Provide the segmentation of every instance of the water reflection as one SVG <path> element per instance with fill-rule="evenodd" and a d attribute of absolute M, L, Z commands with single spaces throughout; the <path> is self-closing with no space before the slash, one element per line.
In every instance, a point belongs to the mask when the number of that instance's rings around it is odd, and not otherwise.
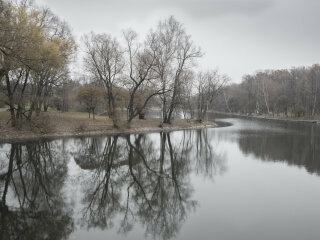
<path fill-rule="evenodd" d="M 283 124 L 273 124 L 273 131 L 269 129 L 266 130 L 262 129 L 243 129 L 239 131 L 239 138 L 238 143 L 241 150 L 246 154 L 254 154 L 255 157 L 266 161 L 280 161 L 285 162 L 288 164 L 303 167 L 310 173 L 320 174 L 320 131 L 319 126 L 312 124 L 303 124 L 285 123 Z"/>
<path fill-rule="evenodd" d="M 104 229 L 114 226 L 114 218 L 121 213 L 121 220 L 119 232 L 125 233 L 131 230 L 137 218 L 143 225 L 147 235 L 169 239 L 176 235 L 187 217 L 189 211 L 196 208 L 197 204 L 196 200 L 191 199 L 193 189 L 190 182 L 189 175 L 194 166 L 197 172 L 213 177 L 213 168 L 219 168 L 223 161 L 215 156 L 211 145 L 208 140 L 207 131 L 192 132 L 183 132 L 179 141 L 172 141 L 169 133 L 162 133 L 151 136 L 147 135 L 134 135 L 123 137 L 94 138 L 81 140 L 83 148 L 74 155 L 75 161 L 81 168 L 94 170 L 89 181 L 85 183 L 83 202 L 85 206 L 83 210 L 82 225 L 88 228 L 97 227 Z M 196 158 L 196 162 L 190 161 Z"/>
<path fill-rule="evenodd" d="M 160 133 L 154 134 L 82 138 L 74 139 L 68 142 L 58 141 L 5 145 L 1 159 L 0 193 L 2 197 L 1 204 L 1 239 L 68 239 L 69 234 L 78 228 L 107 230 L 115 227 L 120 234 L 125 234 L 132 231 L 138 221 L 147 235 L 154 238 L 170 239 L 177 236 L 189 213 L 197 208 L 197 201 L 193 196 L 193 188 L 190 178 L 192 173 L 200 174 L 208 178 L 212 179 L 216 173 L 225 172 L 225 154 L 216 154 L 212 141 L 213 133 L 205 130 L 171 133 Z M 77 183 L 81 188 L 81 195 L 78 204 L 71 205 L 62 189 L 68 189 L 69 158 L 73 160 L 80 169 L 81 178 Z M 79 219 L 75 219 L 80 214 L 74 214 L 74 211 L 81 213 Z"/>
<path fill-rule="evenodd" d="M 1 213 L 0 217 L 1 221 L 0 239 L 66 239 L 73 230 L 73 222 L 71 216 L 72 211 L 66 204 L 61 194 L 61 190 L 67 173 L 66 160 L 63 153 L 57 150 L 57 146 L 51 143 L 45 142 L 34 144 L 12 144 L 6 154 L 7 158 L 1 158 L 1 174 L 0 178 L 1 184 L 1 198 L 0 207 Z"/>

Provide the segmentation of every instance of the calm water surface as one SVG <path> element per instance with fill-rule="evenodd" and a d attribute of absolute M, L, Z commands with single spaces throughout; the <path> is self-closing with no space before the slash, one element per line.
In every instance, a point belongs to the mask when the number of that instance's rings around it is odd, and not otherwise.
<path fill-rule="evenodd" d="M 0 144 L 0 239 L 78 239 L 130 239 L 134 240 L 149 239 L 216 239 L 221 240 L 240 239 L 279 239 L 283 240 L 320 239 L 320 129 L 317 125 L 261 122 L 238 119 L 222 119 L 234 125 L 226 127 L 213 129 L 117 136 L 61 139 L 50 141 L 30 142 L 22 144 Z"/>

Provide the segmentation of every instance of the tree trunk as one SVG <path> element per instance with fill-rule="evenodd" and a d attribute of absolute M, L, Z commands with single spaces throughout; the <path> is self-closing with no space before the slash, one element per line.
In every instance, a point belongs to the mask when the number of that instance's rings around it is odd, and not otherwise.
<path fill-rule="evenodd" d="M 314 117 L 315 113 L 316 104 L 317 100 L 317 94 L 315 94 L 314 99 L 312 111 L 312 117 Z"/>
<path fill-rule="evenodd" d="M 44 112 L 47 112 L 48 108 L 49 107 L 47 103 L 45 103 L 43 104 Z"/>
<path fill-rule="evenodd" d="M 134 98 L 136 90 L 137 89 L 133 89 L 132 93 L 130 93 L 130 98 L 128 106 L 128 113 L 127 122 L 129 123 L 133 120 L 134 116 Z"/>
<path fill-rule="evenodd" d="M 14 107 L 11 103 L 10 105 L 10 109 L 11 121 L 11 126 L 14 127 L 16 126 L 16 119 Z"/>
<path fill-rule="evenodd" d="M 165 93 L 163 97 L 162 108 L 162 122 L 165 123 L 167 122 L 166 106 L 166 98 Z"/>
<path fill-rule="evenodd" d="M 36 109 L 36 116 L 39 117 L 40 116 L 41 108 L 42 104 L 38 101 L 40 100 L 37 100 Z"/>
<path fill-rule="evenodd" d="M 30 107 L 29 110 L 28 115 L 28 119 L 30 122 L 32 115 L 32 114 L 34 110 L 34 106 L 35 108 L 34 104 L 35 106 L 34 102 L 32 102 Z"/>

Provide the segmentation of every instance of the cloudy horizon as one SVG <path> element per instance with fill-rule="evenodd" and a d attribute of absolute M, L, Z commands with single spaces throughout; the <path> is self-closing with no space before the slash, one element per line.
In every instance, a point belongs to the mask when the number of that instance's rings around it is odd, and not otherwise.
<path fill-rule="evenodd" d="M 320 34 L 317 30 L 320 26 L 320 15 L 316 13 L 320 6 L 320 2 L 313 0 L 233 0 L 178 0 L 172 1 L 136 0 L 134 4 L 128 0 L 113 0 L 105 1 L 101 0 L 83 1 L 70 0 L 66 1 L 60 0 L 36 0 L 37 5 L 50 7 L 60 18 L 65 20 L 70 25 L 78 42 L 82 35 L 91 31 L 98 33 L 107 33 L 120 38 L 122 29 L 131 28 L 138 32 L 142 38 L 151 28 L 155 28 L 158 21 L 163 20 L 173 15 L 184 25 L 188 34 L 192 35 L 192 39 L 203 51 L 205 55 L 199 62 L 199 69 L 207 69 L 218 68 L 221 72 L 230 76 L 233 82 L 239 83 L 243 75 L 253 73 L 258 70 L 269 69 L 279 69 L 311 65 L 319 62 L 320 43 Z"/>

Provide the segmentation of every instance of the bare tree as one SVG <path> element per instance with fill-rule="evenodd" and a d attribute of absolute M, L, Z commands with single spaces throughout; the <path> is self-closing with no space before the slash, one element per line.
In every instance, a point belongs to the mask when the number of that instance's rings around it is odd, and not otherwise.
<path fill-rule="evenodd" d="M 194 60 L 202 56 L 201 50 L 195 46 L 191 39 L 191 36 L 187 34 L 182 24 L 178 22 L 173 16 L 163 22 L 159 22 L 156 31 L 150 33 L 156 39 L 158 43 L 156 65 L 155 69 L 159 76 L 159 80 L 164 93 L 161 97 L 162 103 L 162 117 L 164 123 L 170 123 L 172 119 L 173 113 L 178 104 L 179 95 L 181 92 L 181 85 L 183 80 L 182 76 L 184 71 L 193 67 L 195 62 Z"/>
<path fill-rule="evenodd" d="M 155 96 L 163 93 L 163 90 L 157 86 L 157 75 L 154 70 L 157 54 L 157 50 L 158 46 L 156 40 L 153 35 L 149 35 L 146 41 L 141 45 L 137 40 L 137 35 L 133 30 L 128 30 L 123 32 L 127 47 L 126 49 L 128 61 L 128 67 L 127 80 L 125 83 L 129 91 L 129 102 L 127 108 L 127 119 L 129 124 L 137 115 L 141 115 L 146 107 L 149 101 Z M 139 104 L 135 104 L 135 99 L 142 95 L 144 96 L 143 100 Z"/>
<path fill-rule="evenodd" d="M 220 75 L 217 70 L 213 70 L 215 71 L 209 71 L 204 73 L 202 72 L 199 73 L 197 78 L 198 102 L 197 100 L 198 106 L 198 121 L 202 122 L 206 116 L 209 106 L 210 105 L 212 104 L 214 100 L 223 89 L 226 85 L 228 83 L 229 79 L 228 77 L 224 75 Z"/>
<path fill-rule="evenodd" d="M 182 77 L 183 79 L 181 87 L 181 91 L 179 103 L 180 103 L 179 109 L 180 107 L 181 109 L 185 119 L 194 119 L 196 107 L 196 98 L 194 89 L 195 87 L 195 81 L 194 83 L 195 74 L 193 71 L 189 70 L 190 71 L 184 71 Z"/>
<path fill-rule="evenodd" d="M 118 116 L 116 110 L 115 98 L 114 94 L 114 90 L 117 86 L 117 81 L 119 81 L 123 70 L 124 66 L 123 52 L 120 46 L 118 41 L 114 38 L 107 34 L 96 34 L 92 33 L 88 35 L 85 35 L 83 39 L 85 46 L 86 55 L 84 60 L 86 65 L 87 70 L 99 81 L 104 85 L 105 91 L 107 99 L 108 109 L 108 115 L 112 120 L 114 125 L 118 127 Z"/>

